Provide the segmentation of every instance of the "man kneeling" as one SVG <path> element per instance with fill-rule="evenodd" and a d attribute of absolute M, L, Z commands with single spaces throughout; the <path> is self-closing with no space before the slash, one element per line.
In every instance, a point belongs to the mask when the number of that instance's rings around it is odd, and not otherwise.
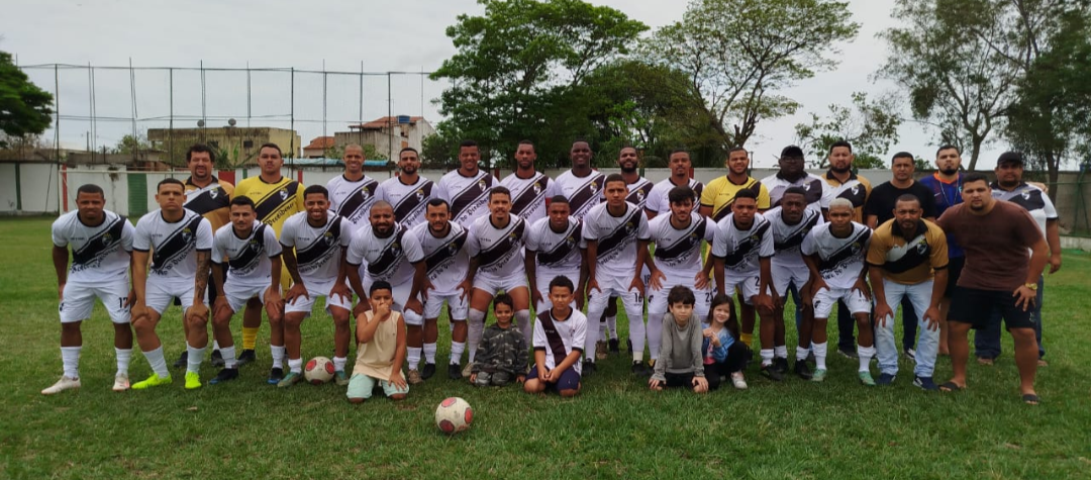
<path fill-rule="evenodd" d="M 393 303 L 392 287 L 387 281 L 379 280 L 370 285 L 369 299 L 371 309 L 358 316 L 356 337 L 358 345 L 358 352 L 355 366 L 349 384 L 347 394 L 349 401 L 353 403 L 361 403 L 371 396 L 377 380 L 387 397 L 396 400 L 405 399 L 409 389 L 408 385 L 402 374 L 402 368 L 406 355 L 406 327 L 401 313 L 390 309 Z"/>
<path fill-rule="evenodd" d="M 670 311 L 661 318 L 662 338 L 658 360 L 655 365 L 655 370 L 649 381 L 649 387 L 653 390 L 659 391 L 666 387 L 691 387 L 695 393 L 706 393 L 709 386 L 705 377 L 702 350 L 704 336 L 701 324 L 694 312 L 695 297 L 693 291 L 682 285 L 676 285 L 669 291 L 667 300 Z"/>
<path fill-rule="evenodd" d="M 572 397 L 579 393 L 581 386 L 581 358 L 586 337 L 587 317 L 570 306 L 575 288 L 570 279 L 564 276 L 557 276 L 550 282 L 549 293 L 552 308 L 539 314 L 536 320 L 533 335 L 533 344 L 536 368 L 532 368 L 526 378 L 524 390 L 529 393 L 541 393 L 548 389 L 557 391 L 562 397 Z"/>

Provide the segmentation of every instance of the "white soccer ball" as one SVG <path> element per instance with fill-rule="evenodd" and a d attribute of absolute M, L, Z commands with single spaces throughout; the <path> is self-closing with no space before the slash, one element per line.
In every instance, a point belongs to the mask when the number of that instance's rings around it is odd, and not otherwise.
<path fill-rule="evenodd" d="M 440 430 L 448 435 L 452 435 L 469 429 L 473 420 L 474 413 L 472 407 L 464 399 L 456 397 L 449 397 L 442 401 L 437 408 L 435 416 L 435 423 Z"/>
<path fill-rule="evenodd" d="M 304 375 L 306 380 L 313 385 L 321 385 L 328 382 L 334 377 L 335 369 L 333 362 L 329 358 L 320 356 L 312 359 L 307 363 L 304 369 Z"/>

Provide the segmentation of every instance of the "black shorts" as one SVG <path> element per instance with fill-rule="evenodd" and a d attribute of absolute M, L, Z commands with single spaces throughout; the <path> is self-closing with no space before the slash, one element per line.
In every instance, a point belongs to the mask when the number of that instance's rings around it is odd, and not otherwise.
<path fill-rule="evenodd" d="M 1025 311 L 1015 305 L 1016 298 L 1008 291 L 983 290 L 961 287 L 956 288 L 948 318 L 949 322 L 970 323 L 974 329 L 983 329 L 989 326 L 991 319 L 998 318 L 993 315 L 994 311 L 999 313 L 1008 329 L 1017 328 L 1034 328 L 1030 310 Z"/>
<path fill-rule="evenodd" d="M 947 268 L 948 274 L 948 279 L 944 295 L 945 298 L 952 299 L 956 290 L 956 286 L 959 279 L 965 263 L 965 257 L 955 257 L 949 259 L 949 263 Z"/>

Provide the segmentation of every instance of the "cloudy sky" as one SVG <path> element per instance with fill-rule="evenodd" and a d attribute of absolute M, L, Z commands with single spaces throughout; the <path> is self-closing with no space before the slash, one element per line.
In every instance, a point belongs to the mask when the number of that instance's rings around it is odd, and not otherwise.
<path fill-rule="evenodd" d="M 205 71 L 206 96 L 202 107 L 200 64 L 208 68 L 288 68 L 348 72 L 431 71 L 455 51 L 444 31 L 462 13 L 479 14 L 483 9 L 472 0 L 348 1 L 187 0 L 183 2 L 156 0 L 8 0 L 0 17 L 0 49 L 16 54 L 20 65 L 62 64 L 108 66 L 165 67 L 187 67 L 173 72 L 173 101 L 170 96 L 172 76 L 167 70 L 137 70 L 131 79 L 129 70 L 96 69 L 94 79 L 95 145 L 113 145 L 122 135 L 132 132 L 134 85 L 137 131 L 168 126 L 173 107 L 175 126 L 191 127 L 204 114 L 212 125 L 225 125 L 228 117 L 253 125 L 288 126 L 292 74 L 282 71 L 255 71 L 250 76 L 250 100 L 248 108 L 246 72 Z M 854 42 L 842 45 L 838 69 L 822 73 L 784 92 L 804 105 L 795 116 L 761 123 L 750 146 L 759 165 L 768 165 L 784 145 L 795 141 L 794 124 L 809 120 L 809 112 L 825 114 L 829 103 L 848 104 L 854 90 L 878 95 L 893 86 L 868 79 L 885 59 L 886 46 L 874 36 L 893 23 L 888 14 L 893 0 L 849 0 L 851 12 L 862 27 Z M 362 116 L 366 120 L 386 115 L 388 108 L 387 75 L 363 77 L 363 113 L 360 112 L 360 76 L 296 73 L 295 126 L 306 144 L 313 137 L 338 130 Z M 87 69 L 61 68 L 26 68 L 33 81 L 51 92 L 59 85 L 62 145 L 81 148 L 89 142 L 91 101 Z M 422 115 L 436 123 L 440 114 L 431 102 L 445 86 L 416 75 L 394 75 L 389 78 L 393 114 Z M 591 2 L 611 6 L 654 28 L 680 20 L 687 3 L 680 0 L 600 0 Z M 932 135 L 910 120 L 901 126 L 900 141 L 889 152 L 907 150 L 933 159 Z M 987 149 L 978 168 L 991 168 L 1002 144 Z M 323 84 L 326 98 L 323 115 Z"/>

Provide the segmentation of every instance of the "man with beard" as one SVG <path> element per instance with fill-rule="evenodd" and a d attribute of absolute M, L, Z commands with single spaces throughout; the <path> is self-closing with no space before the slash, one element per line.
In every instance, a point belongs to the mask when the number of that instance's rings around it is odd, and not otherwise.
<path fill-rule="evenodd" d="M 395 217 L 399 223 L 408 228 L 426 222 L 426 205 L 434 196 L 434 183 L 430 180 L 419 175 L 420 162 L 417 150 L 407 146 L 400 151 L 398 165 L 401 174 L 383 181 L 375 191 L 375 199 L 385 201 L 393 205 L 395 212 Z"/>
<path fill-rule="evenodd" d="M 470 139 L 460 143 L 459 154 L 459 168 L 444 175 L 436 186 L 436 197 L 446 200 L 450 207 L 452 221 L 468 228 L 476 219 L 489 214 L 488 203 L 489 191 L 500 183 L 493 175 L 479 167 L 480 153 L 478 144 Z"/>
<path fill-rule="evenodd" d="M 375 194 L 378 186 L 378 182 L 365 174 L 363 170 L 363 166 L 365 159 L 363 148 L 358 145 L 352 144 L 345 147 L 342 160 L 345 165 L 345 169 L 343 174 L 328 181 L 326 188 L 329 193 L 330 211 L 346 219 L 356 229 L 367 222 L 369 210 L 376 198 Z"/>
<path fill-rule="evenodd" d="M 676 187 L 689 187 L 695 194 L 694 207 L 699 206 L 704 187 L 702 183 L 690 176 L 692 165 L 689 152 L 683 149 L 676 149 L 670 153 L 668 165 L 671 173 L 670 177 L 654 185 L 647 198 L 645 209 L 649 219 L 653 219 L 659 214 L 671 214 L 671 204 L 669 200 L 669 192 Z"/>
<path fill-rule="evenodd" d="M 933 193 L 937 218 L 949 208 L 963 202 L 961 191 L 964 176 L 960 172 L 961 158 L 959 148 L 952 145 L 942 145 L 937 151 L 935 164 L 938 170 L 932 175 L 924 177 L 918 180 L 920 184 L 930 189 Z M 938 355 L 945 356 L 949 354 L 947 343 L 948 329 L 946 322 L 953 294 L 965 262 L 964 251 L 957 243 L 952 235 L 947 234 L 947 248 L 949 260 L 947 269 L 947 284 L 943 299 L 940 304 Z"/>
<path fill-rule="evenodd" d="M 571 169 L 558 176 L 555 180 L 558 195 L 563 195 L 568 199 L 570 206 L 570 215 L 578 220 L 582 220 L 592 208 L 601 203 L 604 197 L 604 183 L 605 175 L 592 169 L 591 164 L 592 154 L 588 142 L 580 139 L 572 143 L 570 151 Z M 585 292 L 576 291 L 575 296 L 580 298 Z"/>
<path fill-rule="evenodd" d="M 536 153 L 534 144 L 527 139 L 519 142 L 515 156 L 517 170 L 506 177 L 501 181 L 501 185 L 507 188 L 511 193 L 511 214 L 522 217 L 529 225 L 546 216 L 546 200 L 555 195 L 555 182 L 542 172 L 537 172 L 535 167 Z"/>

